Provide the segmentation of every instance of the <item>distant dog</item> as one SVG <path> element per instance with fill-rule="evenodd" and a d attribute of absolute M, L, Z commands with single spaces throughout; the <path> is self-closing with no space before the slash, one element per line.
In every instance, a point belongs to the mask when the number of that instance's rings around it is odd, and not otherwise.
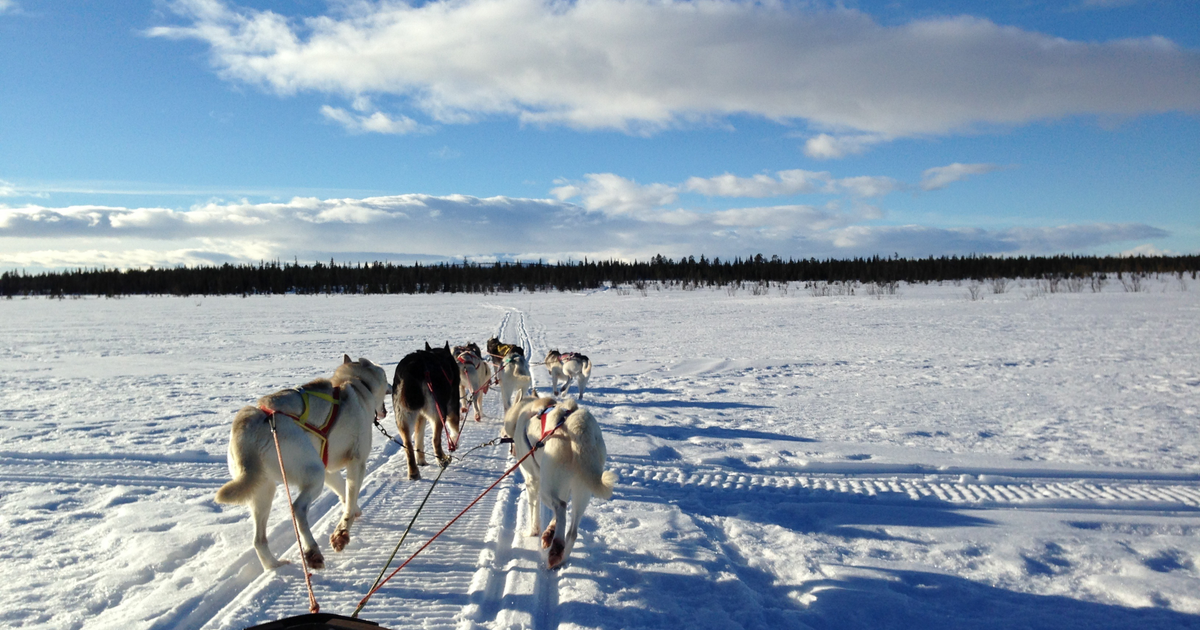
<path fill-rule="evenodd" d="M 579 353 L 561 353 L 555 349 L 548 352 L 543 363 L 549 371 L 552 382 L 552 392 L 556 396 L 566 393 L 572 379 L 576 379 L 579 399 L 583 398 L 592 367 L 590 360 L 587 356 Z M 565 380 L 561 390 L 559 390 L 557 384 L 560 379 Z"/>
<path fill-rule="evenodd" d="M 264 569 L 271 570 L 283 564 L 268 548 L 266 526 L 277 484 L 283 481 L 270 423 L 274 421 L 288 482 L 301 489 L 294 502 L 297 525 L 300 531 L 302 552 L 309 566 L 315 569 L 324 568 L 324 559 L 311 533 L 308 513 L 310 505 L 318 497 L 323 482 L 337 494 L 344 507 L 343 517 L 330 538 L 332 547 L 340 553 L 349 541 L 349 528 L 361 513 L 357 501 L 372 443 L 372 423 L 386 416 L 385 399 L 391 392 L 383 368 L 363 358 L 353 362 L 345 355 L 344 362 L 335 371 L 331 379 L 317 379 L 299 388 L 282 390 L 258 399 L 257 406 L 244 406 L 234 418 L 228 453 L 229 466 L 233 479 L 218 490 L 215 500 L 220 503 L 250 504 L 254 528 L 254 548 Z M 345 468 L 345 481 L 338 472 Z"/>
<path fill-rule="evenodd" d="M 447 343 L 444 348 L 431 348 L 427 342 L 424 350 L 415 351 L 404 357 L 397 366 L 392 383 L 393 407 L 406 455 L 409 480 L 421 479 L 417 466 L 427 465 L 424 449 L 426 419 L 434 425 L 433 443 L 436 457 L 442 468 L 450 464 L 450 457 L 442 450 L 441 437 L 445 429 L 448 448 L 452 452 L 456 450 L 460 432 L 460 410 L 458 400 L 461 379 L 458 368 Z"/>
<path fill-rule="evenodd" d="M 542 549 L 548 549 L 546 559 L 547 567 L 552 569 L 558 566 L 569 556 L 578 535 L 578 526 L 592 497 L 611 498 L 618 477 L 613 471 L 604 471 L 607 454 L 600 426 L 587 409 L 579 407 L 574 398 L 557 403 L 552 397 L 525 397 L 515 403 L 505 416 L 505 433 L 514 437 L 513 455 L 519 459 L 534 449 L 540 440 L 546 445 L 520 463 L 525 480 L 530 522 L 529 536 L 541 535 Z M 544 531 L 540 531 L 541 516 L 540 505 L 544 505 L 554 512 L 554 518 Z M 567 500 L 571 500 L 572 518 L 565 537 L 561 527 L 566 523 Z"/>
<path fill-rule="evenodd" d="M 511 407 L 514 395 L 524 396 L 526 392 L 532 390 L 532 376 L 523 349 L 519 346 L 508 344 L 500 344 L 496 338 L 490 338 L 487 343 L 488 351 L 499 374 L 499 378 L 503 408 L 505 412 Z M 536 395 L 535 389 L 532 393 Z"/>
<path fill-rule="evenodd" d="M 466 345 L 453 347 L 452 353 L 458 366 L 460 377 L 460 396 L 463 401 L 463 407 L 461 412 L 465 414 L 469 407 L 474 407 L 475 413 L 474 418 L 476 422 L 481 421 L 482 415 L 482 397 L 487 393 L 492 375 L 492 362 L 484 359 L 478 345 L 472 342 Z"/>

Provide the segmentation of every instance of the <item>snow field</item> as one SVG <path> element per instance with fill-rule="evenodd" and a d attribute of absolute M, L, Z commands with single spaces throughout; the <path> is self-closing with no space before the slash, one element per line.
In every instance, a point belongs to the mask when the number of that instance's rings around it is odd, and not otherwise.
<path fill-rule="evenodd" d="M 235 628 L 307 610 L 298 566 L 263 574 L 251 549 L 247 510 L 211 502 L 226 475 L 224 456 L 232 412 L 265 393 L 330 373 L 344 352 L 390 365 L 424 343 L 482 341 L 496 333 L 529 347 L 537 386 L 549 381 L 538 361 L 549 348 L 584 351 L 596 364 L 585 403 L 601 421 L 618 483 L 613 500 L 592 502 L 571 559 L 561 571 L 545 572 L 536 539 L 527 537 L 521 479 L 507 480 L 373 599 L 362 616 L 394 628 L 761 628 L 1200 627 L 1200 446 L 1196 426 L 1200 373 L 1200 293 L 1175 289 L 1148 293 L 1058 294 L 1031 300 L 1017 291 L 970 302 L 961 286 L 902 286 L 900 297 L 813 297 L 800 291 L 760 296 L 706 290 L 576 294 L 15 300 L 0 302 L 6 337 L 0 359 L 7 386 L 0 393 L 0 515 L 10 535 L 0 538 L 0 560 L 7 569 L 0 625 L 58 628 Z M 404 480 L 403 453 L 377 435 L 360 520 L 345 553 L 323 547 L 329 566 L 313 580 L 322 609 L 347 614 L 365 593 L 435 474 L 415 483 Z M 396 562 L 403 559 L 511 464 L 502 448 L 480 451 L 448 470 Z M 281 494 L 273 508 L 270 542 L 286 558 L 297 558 Z M 499 401 L 491 394 L 484 423 L 467 422 L 464 445 L 486 441 L 498 432 Z M 336 522 L 337 500 L 326 492 L 313 508 L 317 540 L 326 541 Z"/>

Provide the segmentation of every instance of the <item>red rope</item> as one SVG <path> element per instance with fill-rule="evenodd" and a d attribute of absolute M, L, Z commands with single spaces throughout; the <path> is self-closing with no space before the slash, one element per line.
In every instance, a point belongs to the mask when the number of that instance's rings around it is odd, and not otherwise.
<path fill-rule="evenodd" d="M 314 614 L 318 613 L 320 609 L 313 590 L 310 571 L 309 571 L 292 500 L 287 480 L 274 418 L 275 413 L 273 411 L 269 417 L 273 437 L 276 449 L 285 491 L 291 512 L 292 522 L 296 537 L 310 602 L 310 613 Z"/>
<path fill-rule="evenodd" d="M 391 578 L 396 576 L 404 566 L 408 566 L 408 563 L 413 562 L 413 558 L 414 558 L 423 551 L 425 551 L 425 547 L 432 545 L 434 540 L 437 540 L 439 536 L 446 532 L 444 531 L 450 528 L 462 515 L 467 514 L 467 510 L 474 508 L 475 504 L 480 502 L 480 499 L 484 498 L 487 494 L 489 492 L 508 476 L 517 469 L 518 466 L 521 466 L 521 462 L 526 461 L 526 457 L 533 455 L 533 451 L 539 450 L 535 448 L 530 450 L 514 464 L 500 476 L 500 478 L 495 481 L 493 481 L 491 486 L 487 486 L 487 490 L 483 492 L 460 512 L 458 512 L 458 516 L 451 518 L 450 522 L 445 524 L 445 527 L 439 530 L 437 534 L 433 534 L 433 538 L 429 540 L 425 541 L 425 545 L 423 545 L 410 556 L 387 577 L 385 577 L 383 581 L 378 583 L 376 587 L 372 588 L 359 603 L 359 610 L 361 610 L 362 606 L 366 606 L 368 599 L 371 599 L 371 595 L 373 595 L 388 582 Z M 545 439 L 544 435 L 541 439 Z"/>

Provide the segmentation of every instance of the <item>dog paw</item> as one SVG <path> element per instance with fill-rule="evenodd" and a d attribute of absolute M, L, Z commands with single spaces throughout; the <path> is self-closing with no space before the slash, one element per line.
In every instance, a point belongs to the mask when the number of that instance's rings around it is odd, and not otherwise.
<path fill-rule="evenodd" d="M 565 559 L 565 546 L 563 542 L 555 539 L 550 546 L 549 552 L 547 558 L 547 565 L 549 569 L 554 569 L 559 567 Z"/>
<path fill-rule="evenodd" d="M 552 521 L 547 527 L 541 536 L 542 547 L 547 548 L 551 546 L 554 536 L 556 528 L 556 521 Z"/>
<path fill-rule="evenodd" d="M 275 560 L 262 563 L 265 571 L 274 570 L 286 565 L 291 564 L 291 561 L 283 560 L 275 559 Z"/>
<path fill-rule="evenodd" d="M 308 566 L 312 570 L 319 570 L 324 569 L 325 565 L 323 556 L 319 549 L 314 548 L 305 552 L 305 560 Z"/>
<path fill-rule="evenodd" d="M 420 480 L 421 476 L 419 472 L 416 468 L 410 468 L 408 472 L 408 480 Z"/>
<path fill-rule="evenodd" d="M 451 457 L 447 455 L 443 457 L 439 457 L 438 460 L 442 468 L 448 467 L 452 462 Z"/>
<path fill-rule="evenodd" d="M 338 527 L 330 537 L 330 543 L 336 552 L 342 552 L 350 540 L 350 536 L 348 530 Z"/>

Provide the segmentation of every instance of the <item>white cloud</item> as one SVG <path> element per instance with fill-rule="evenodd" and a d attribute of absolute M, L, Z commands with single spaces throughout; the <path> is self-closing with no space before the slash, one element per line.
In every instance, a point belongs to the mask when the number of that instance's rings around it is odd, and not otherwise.
<path fill-rule="evenodd" d="M 0 14 L 3 14 L 9 12 L 15 13 L 20 11 L 20 7 L 15 0 L 0 0 Z"/>
<path fill-rule="evenodd" d="M 729 173 L 709 178 L 691 177 L 683 184 L 683 190 L 711 196 L 749 198 L 770 197 L 820 192 L 828 188 L 832 179 L 828 172 L 814 172 L 795 169 L 776 172 L 775 178 L 765 174 L 759 174 L 748 178 L 736 176 Z"/>
<path fill-rule="evenodd" d="M 881 197 L 904 188 L 903 184 L 891 178 L 878 176 L 858 176 L 854 177 L 844 178 L 835 181 L 837 188 L 846 192 L 857 198 L 874 198 Z"/>
<path fill-rule="evenodd" d="M 582 198 L 583 207 L 590 211 L 601 211 L 614 214 L 626 214 L 642 212 L 676 202 L 678 188 L 664 184 L 641 185 L 631 180 L 609 173 L 585 175 L 587 182 L 581 185 L 567 184 L 556 188 L 551 191 L 561 202 L 578 196 Z"/>
<path fill-rule="evenodd" d="M 834 159 L 863 153 L 871 146 L 887 141 L 891 138 L 884 135 L 876 134 L 849 134 L 835 136 L 823 133 L 806 140 L 804 150 L 805 154 L 816 159 Z"/>
<path fill-rule="evenodd" d="M 425 128 L 416 121 L 404 115 L 393 118 L 382 112 L 376 111 L 366 114 L 356 114 L 343 109 L 325 105 L 320 110 L 323 116 L 342 125 L 352 133 L 377 133 L 401 135 L 421 131 Z"/>
<path fill-rule="evenodd" d="M 970 176 L 989 173 L 1001 169 L 999 165 L 983 163 L 970 164 L 954 163 L 949 165 L 931 168 L 924 171 L 920 185 L 922 190 L 929 191 L 945 188 L 950 184 L 964 179 Z"/>
<path fill-rule="evenodd" d="M 804 4 L 737 0 L 662 1 L 658 0 L 447 0 L 412 4 L 397 2 L 339 4 L 337 13 L 292 21 L 270 11 L 231 7 L 217 0 L 179 0 L 171 5 L 186 23 L 150 29 L 150 36 L 197 39 L 210 45 L 212 62 L 224 79 L 260 85 L 283 95 L 309 91 L 354 98 L 372 94 L 397 96 L 435 121 L 460 124 L 498 113 L 532 123 L 647 131 L 742 113 L 779 120 L 802 120 L 830 132 L 810 139 L 805 150 L 816 157 L 838 157 L 892 137 L 950 133 L 983 125 L 1005 125 L 1077 115 L 1133 115 L 1200 110 L 1200 54 L 1158 36 L 1098 43 L 1068 40 L 970 17 L 924 19 L 884 26 L 863 13 L 847 9 L 813 10 Z M 385 117 L 370 125 L 342 109 L 328 113 L 367 130 L 404 128 L 406 123 Z"/>

